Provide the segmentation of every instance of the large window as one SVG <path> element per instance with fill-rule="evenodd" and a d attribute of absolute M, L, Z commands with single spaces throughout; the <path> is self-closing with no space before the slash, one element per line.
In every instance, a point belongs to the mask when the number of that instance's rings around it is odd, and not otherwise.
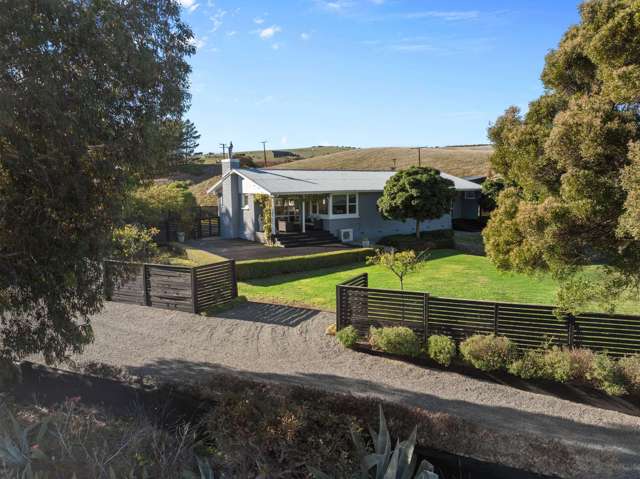
<path fill-rule="evenodd" d="M 338 194 L 333 196 L 332 201 L 332 215 L 353 215 L 357 214 L 357 194 Z"/>

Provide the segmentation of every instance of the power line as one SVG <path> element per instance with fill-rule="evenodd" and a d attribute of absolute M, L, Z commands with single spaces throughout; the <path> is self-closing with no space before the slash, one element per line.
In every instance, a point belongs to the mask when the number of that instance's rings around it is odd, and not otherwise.
<path fill-rule="evenodd" d="M 221 146 L 223 151 L 223 159 L 227 158 L 226 157 L 225 155 L 226 149 L 226 144 L 224 143 L 220 143 L 219 146 Z"/>
<path fill-rule="evenodd" d="M 418 150 L 418 166 L 421 166 L 421 149 L 425 148 L 429 148 L 426 146 L 422 146 L 418 147 L 414 147 L 410 149 L 417 150 Z"/>

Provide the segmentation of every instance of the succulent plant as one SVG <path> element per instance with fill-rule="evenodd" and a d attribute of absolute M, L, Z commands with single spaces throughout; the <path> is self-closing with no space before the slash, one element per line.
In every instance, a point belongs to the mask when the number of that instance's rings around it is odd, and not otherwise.
<path fill-rule="evenodd" d="M 432 465 L 424 459 L 418 466 L 416 456 L 414 455 L 417 433 L 417 426 L 412 432 L 409 438 L 404 442 L 397 441 L 395 448 L 392 450 L 391 439 L 382 407 L 379 407 L 379 429 L 378 433 L 370 427 L 370 434 L 374 447 L 374 451 L 370 452 L 359 432 L 352 428 L 351 435 L 360 463 L 360 479 L 439 479 Z M 332 479 L 327 474 L 312 468 L 308 468 L 315 479 Z"/>
<path fill-rule="evenodd" d="M 37 423 L 24 428 L 6 407 L 2 407 L 4 410 L 4 416 L 9 420 L 7 426 L 0 437 L 0 463 L 12 468 L 20 470 L 25 474 L 30 474 L 31 470 L 31 464 L 33 460 L 47 460 L 46 454 L 38 447 L 47 431 L 48 427 L 47 422 Z M 33 435 L 37 428 L 37 434 Z"/>

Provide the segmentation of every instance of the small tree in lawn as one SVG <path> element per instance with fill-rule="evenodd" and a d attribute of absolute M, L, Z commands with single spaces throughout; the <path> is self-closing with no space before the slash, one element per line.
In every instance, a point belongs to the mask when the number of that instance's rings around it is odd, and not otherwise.
<path fill-rule="evenodd" d="M 420 222 L 438 219 L 450 211 L 451 203 L 455 198 L 456 193 L 454 187 L 454 183 L 450 180 L 443 178 L 438 170 L 428 167 L 418 167 L 414 166 L 397 173 L 387 181 L 382 195 L 377 202 L 381 215 L 385 218 L 405 221 L 410 218 L 416 220 L 416 238 L 420 238 Z"/>
<path fill-rule="evenodd" d="M 426 250 L 417 255 L 414 250 L 403 251 L 399 252 L 394 250 L 388 251 L 378 250 L 375 255 L 368 258 L 366 263 L 374 265 L 379 265 L 393 273 L 399 279 L 401 290 L 404 290 L 404 280 L 406 276 L 416 271 L 421 267 L 426 256 Z"/>

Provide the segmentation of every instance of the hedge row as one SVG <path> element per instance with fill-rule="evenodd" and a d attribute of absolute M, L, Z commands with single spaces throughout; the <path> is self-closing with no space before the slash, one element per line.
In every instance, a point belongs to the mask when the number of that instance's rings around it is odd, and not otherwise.
<path fill-rule="evenodd" d="M 419 240 L 413 235 L 393 235 L 385 237 L 378 241 L 378 244 L 393 247 L 399 250 L 412 250 L 419 251 L 429 249 L 450 249 L 454 248 L 454 235 L 453 230 L 437 230 L 431 231 L 421 232 L 421 236 Z"/>
<path fill-rule="evenodd" d="M 277 275 L 300 272 L 362 262 L 368 257 L 374 254 L 374 248 L 361 248 L 357 249 L 352 249 L 293 257 L 286 257 L 258 260 L 251 260 L 236 262 L 237 279 L 242 281 L 252 279 L 263 278 Z"/>

